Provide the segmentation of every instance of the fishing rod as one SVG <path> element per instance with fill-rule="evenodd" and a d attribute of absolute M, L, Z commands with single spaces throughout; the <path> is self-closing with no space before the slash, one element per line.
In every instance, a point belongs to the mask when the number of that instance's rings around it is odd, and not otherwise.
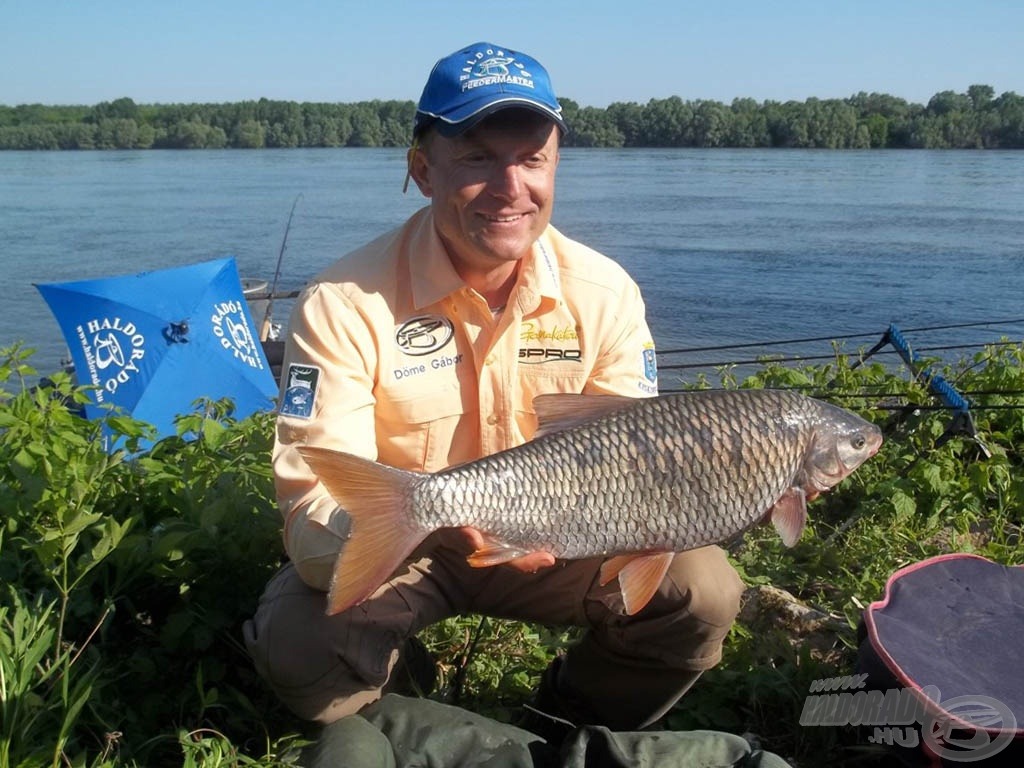
<path fill-rule="evenodd" d="M 676 371 L 697 368 L 722 368 L 728 366 L 751 366 L 773 362 L 807 362 L 813 360 L 827 360 L 836 359 L 837 353 L 850 357 L 858 352 L 834 352 L 829 354 L 798 354 L 787 356 L 781 353 L 767 353 L 759 357 L 745 359 L 713 360 L 702 362 L 659 362 L 657 367 L 659 371 Z M 945 344 L 915 348 L 920 352 L 945 352 L 955 349 L 975 349 L 983 347 L 1017 346 L 1021 342 L 1013 341 L 977 341 L 970 344 Z M 899 349 L 872 349 L 863 356 L 876 354 L 899 354 Z M 657 352 L 661 356 L 665 356 L 681 350 L 670 350 L 666 352 Z M 859 367 L 863 359 L 855 365 Z M 745 346 L 757 346 L 755 343 Z M 767 342 L 766 346 L 775 342 Z"/>
<path fill-rule="evenodd" d="M 817 384 L 774 386 L 770 388 L 779 390 L 800 392 L 812 397 L 823 399 L 865 399 L 901 397 L 909 398 L 918 393 L 902 391 L 898 392 L 886 391 L 889 385 L 881 383 L 877 384 L 866 383 L 861 385 L 863 389 L 856 391 L 841 391 L 823 390 Z M 1024 390 L 986 389 L 984 390 L 965 390 L 960 393 L 965 397 L 994 396 L 1003 397 L 1024 397 Z M 681 389 L 673 391 L 683 392 L 694 390 Z M 1018 407 L 1024 408 L 1024 405 Z"/>
<path fill-rule="evenodd" d="M 658 352 L 661 355 L 713 351 L 772 346 L 828 341 L 836 341 L 860 338 L 877 337 L 877 331 L 842 335 L 821 336 L 758 342 L 747 342 L 724 345 L 719 345 L 673 349 Z M 1024 323 L 1024 318 L 993 321 L 980 321 L 965 323 L 917 327 L 904 329 L 904 333 L 968 328 L 985 326 L 1019 324 Z"/>
<path fill-rule="evenodd" d="M 945 376 L 935 370 L 921 359 L 904 337 L 903 331 L 892 322 L 876 345 L 864 355 L 853 367 L 855 368 L 884 346 L 888 345 L 894 348 L 918 381 L 925 385 L 930 392 L 952 410 L 953 418 L 946 430 L 935 442 L 936 447 L 940 446 L 957 434 L 967 435 L 976 443 L 986 458 L 991 458 L 991 452 L 977 432 L 970 409 L 971 404 L 954 386 Z"/>
<path fill-rule="evenodd" d="M 791 391 L 805 391 L 807 396 L 828 401 L 837 400 L 887 398 L 910 398 L 917 393 L 901 392 L 891 393 L 879 392 L 841 393 L 826 391 L 816 391 L 811 387 L 773 387 L 772 389 Z M 910 402 L 904 404 L 879 402 L 862 408 L 862 410 L 891 411 L 900 411 L 913 410 L 934 412 L 957 411 L 955 406 L 943 403 L 937 404 L 926 404 Z M 971 409 L 978 411 L 1013 411 L 1024 410 L 1024 404 L 1005 403 L 1001 404 L 972 404 Z M 687 394 L 696 391 L 708 391 L 682 388 L 659 388 L 659 395 Z M 995 391 L 980 393 L 982 394 L 1013 395 L 1024 395 L 1024 391 Z M 966 394 L 979 394 L 974 392 L 967 392 Z"/>
<path fill-rule="evenodd" d="M 271 331 L 273 304 L 279 279 L 288 236 L 293 217 L 297 204 L 302 197 L 302 193 L 299 193 L 293 202 L 280 248 L 274 276 L 268 297 L 267 304 L 260 330 L 260 341 L 264 342 L 268 340 Z"/>
<path fill-rule="evenodd" d="M 767 354 L 759 358 L 749 359 L 687 363 L 659 363 L 659 370 L 670 370 L 693 369 L 771 363 L 803 362 L 835 359 L 837 353 L 817 355 L 774 356 Z M 1010 341 L 998 341 L 996 342 L 980 342 L 968 344 L 921 347 L 916 350 L 920 352 L 931 351 L 944 351 L 975 348 L 990 346 L 1015 346 L 1020 342 Z M 900 352 L 895 349 L 891 350 L 872 350 L 870 354 L 885 354 L 896 355 Z M 664 356 L 678 352 L 678 350 L 671 350 L 659 354 Z M 848 356 L 856 353 L 839 353 Z"/>

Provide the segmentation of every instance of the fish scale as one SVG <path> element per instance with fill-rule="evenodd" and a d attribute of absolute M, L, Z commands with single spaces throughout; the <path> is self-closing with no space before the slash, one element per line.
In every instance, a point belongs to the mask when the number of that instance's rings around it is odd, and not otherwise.
<path fill-rule="evenodd" d="M 435 474 L 419 488 L 413 506 L 422 525 L 429 527 L 475 526 L 502 540 L 532 536 L 531 543 L 559 557 L 576 558 L 648 548 L 683 550 L 709 543 L 757 522 L 796 477 L 809 438 L 825 404 L 794 393 L 779 391 L 726 391 L 665 396 L 616 413 L 596 423 L 546 435 L 516 449 Z M 572 467 L 566 478 L 555 481 L 556 469 Z M 695 453 L 711 460 L 696 461 Z M 462 489 L 462 500 L 451 489 Z"/>
<path fill-rule="evenodd" d="M 329 599 L 328 613 L 336 613 L 369 597 L 432 530 L 464 526 L 476 530 L 480 538 L 468 561 L 477 568 L 498 565 L 538 551 L 559 558 L 611 556 L 601 567 L 601 584 L 618 577 L 626 613 L 636 613 L 650 599 L 668 568 L 673 553 L 727 540 L 769 516 L 787 545 L 797 542 L 806 522 L 806 500 L 834 486 L 876 452 L 882 440 L 879 428 L 847 410 L 794 392 L 774 390 L 698 391 L 649 399 L 563 394 L 535 398 L 539 429 L 534 441 L 433 475 L 402 470 L 343 453 L 305 445 L 298 450 L 338 503 L 352 517 L 351 534 L 339 553 Z"/>

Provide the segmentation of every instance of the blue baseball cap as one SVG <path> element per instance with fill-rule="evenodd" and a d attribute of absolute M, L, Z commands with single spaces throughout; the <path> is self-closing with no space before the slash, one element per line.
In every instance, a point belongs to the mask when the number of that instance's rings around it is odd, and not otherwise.
<path fill-rule="evenodd" d="M 431 71 L 419 101 L 414 124 L 414 137 L 433 124 L 441 134 L 448 137 L 456 136 L 471 128 L 486 117 L 504 108 L 517 107 L 528 109 L 544 115 L 557 125 L 563 134 L 567 131 L 548 73 L 541 64 L 528 55 L 486 42 L 479 42 L 466 47 L 439 60 Z"/>

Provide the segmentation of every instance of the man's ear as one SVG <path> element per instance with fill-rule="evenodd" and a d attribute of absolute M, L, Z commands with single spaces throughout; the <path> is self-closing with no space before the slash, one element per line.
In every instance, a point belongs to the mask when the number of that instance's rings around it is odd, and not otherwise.
<path fill-rule="evenodd" d="M 417 141 L 408 151 L 407 156 L 408 172 L 410 176 L 416 184 L 422 195 L 428 198 L 432 197 L 432 186 L 430 180 L 430 167 L 423 147 Z"/>

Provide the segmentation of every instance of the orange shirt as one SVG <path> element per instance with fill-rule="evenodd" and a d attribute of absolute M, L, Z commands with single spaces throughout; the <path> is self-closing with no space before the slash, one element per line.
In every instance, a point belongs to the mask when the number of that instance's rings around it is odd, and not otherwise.
<path fill-rule="evenodd" d="M 658 393 L 654 347 L 638 286 L 617 263 L 548 227 L 523 262 L 507 306 L 497 314 L 457 275 L 435 230 L 429 206 L 414 214 L 404 225 L 347 256 L 319 275 L 300 298 L 290 319 L 273 461 L 278 498 L 284 519 L 284 544 L 301 577 L 311 585 L 325 590 L 346 528 L 334 502 L 293 447 L 298 444 L 316 445 L 361 455 L 404 469 L 435 471 L 521 444 L 531 438 L 538 424 L 531 404 L 535 395 L 561 392 L 650 396 Z"/>

